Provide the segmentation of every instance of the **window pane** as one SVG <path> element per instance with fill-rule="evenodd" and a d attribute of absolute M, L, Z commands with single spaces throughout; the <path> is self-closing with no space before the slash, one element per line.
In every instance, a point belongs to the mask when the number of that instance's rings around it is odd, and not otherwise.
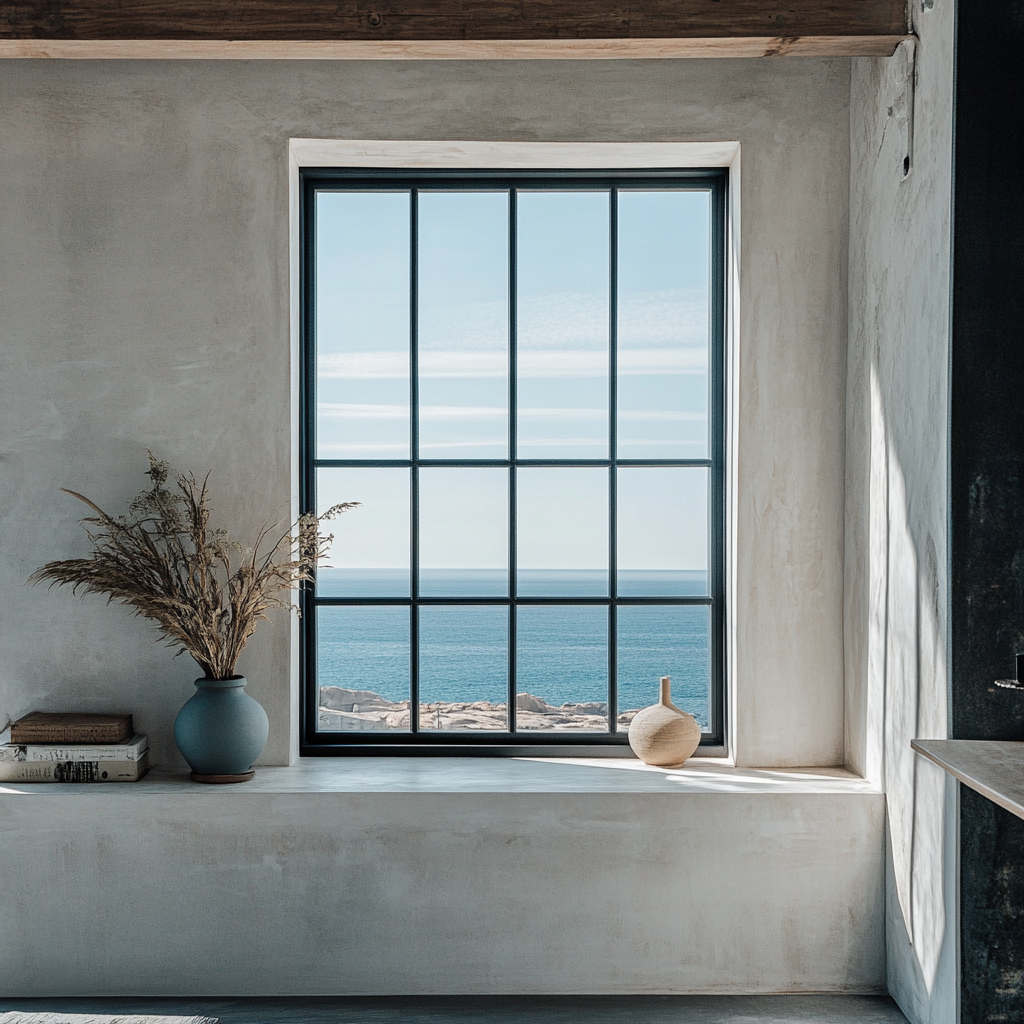
<path fill-rule="evenodd" d="M 319 607 L 317 611 L 317 681 L 319 696 L 319 731 L 356 731 L 409 730 L 409 672 L 410 668 L 409 611 L 408 607 Z"/>
<path fill-rule="evenodd" d="M 618 592 L 620 596 L 684 596 L 708 594 L 708 469 L 703 467 L 685 468 L 646 468 L 628 467 L 618 469 L 617 525 L 618 529 Z"/>
<path fill-rule="evenodd" d="M 371 596 L 408 597 L 410 592 L 410 523 L 409 470 L 388 468 L 322 468 L 317 471 L 317 508 L 321 512 L 341 501 L 360 501 L 362 506 L 343 514 L 326 527 L 334 536 L 327 558 L 317 570 L 317 596 Z"/>
<path fill-rule="evenodd" d="M 608 382 L 609 194 L 605 192 L 519 192 L 518 197 L 517 426 L 518 458 L 606 458 L 608 454 Z"/>
<path fill-rule="evenodd" d="M 517 609 L 517 645 L 516 662 L 517 684 L 517 731 L 544 730 L 573 731 L 608 731 L 607 687 L 608 679 L 608 611 L 606 607 L 583 607 L 561 606 L 537 607 L 524 606 Z"/>
<path fill-rule="evenodd" d="M 521 468 L 517 475 L 517 585 L 520 596 L 606 596 L 608 592 L 608 470 L 603 468 L 552 468 Z"/>
<path fill-rule="evenodd" d="M 672 700 L 679 708 L 695 716 L 703 731 L 709 730 L 710 710 L 710 609 L 706 606 L 620 606 L 617 610 L 617 675 L 619 726 L 625 727 L 635 712 L 658 702 L 660 677 L 666 675 L 672 678 Z"/>
<path fill-rule="evenodd" d="M 420 594 L 427 596 L 508 596 L 508 470 L 496 468 L 431 468 L 422 468 L 419 475 L 420 565 Z"/>
<path fill-rule="evenodd" d="M 409 458 L 409 266 L 409 193 L 318 192 L 316 202 L 317 458 Z"/>
<path fill-rule="evenodd" d="M 422 458 L 506 458 L 508 453 L 508 193 L 419 193 L 419 451 Z"/>
<path fill-rule="evenodd" d="M 483 606 L 426 606 L 419 609 L 420 731 L 443 730 L 507 730 L 508 614 L 507 607 Z"/>
<path fill-rule="evenodd" d="M 621 191 L 618 202 L 618 354 L 617 358 L 618 454 L 624 458 L 706 458 L 708 453 L 709 342 L 710 334 L 710 193 L 705 191 Z"/>

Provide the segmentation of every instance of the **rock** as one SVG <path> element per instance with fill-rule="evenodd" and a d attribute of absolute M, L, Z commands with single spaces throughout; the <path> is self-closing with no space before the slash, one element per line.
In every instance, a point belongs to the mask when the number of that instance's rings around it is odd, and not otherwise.
<path fill-rule="evenodd" d="M 320 729 L 324 731 L 408 731 L 410 724 L 409 701 L 393 702 L 371 691 L 326 686 L 320 689 Z M 570 703 L 554 707 L 530 693 L 520 693 L 516 699 L 518 729 L 525 730 L 598 732 L 607 730 L 607 708 L 603 702 Z M 464 702 L 420 704 L 420 726 L 425 731 L 466 731 L 475 730 L 502 731 L 507 728 L 506 703 L 492 704 L 486 701 Z M 626 726 L 636 711 L 631 709 L 619 715 L 619 726 Z"/>
<path fill-rule="evenodd" d="M 517 711 L 525 711 L 543 714 L 548 713 L 551 709 L 546 702 L 528 693 L 519 693 L 516 698 L 516 705 Z"/>
<path fill-rule="evenodd" d="M 607 712 L 607 705 L 603 702 L 589 702 L 591 703 L 571 704 L 564 704 L 560 710 L 567 713 L 604 716 Z"/>
<path fill-rule="evenodd" d="M 335 711 L 321 708 L 319 718 L 320 727 L 321 731 L 333 731 L 356 732 L 376 731 L 385 727 L 377 715 L 364 715 Z"/>
<path fill-rule="evenodd" d="M 352 712 L 364 712 L 372 710 L 388 711 L 407 707 L 407 702 L 392 702 L 372 691 L 356 690 L 333 686 L 320 687 L 320 707 L 337 711 Z"/>

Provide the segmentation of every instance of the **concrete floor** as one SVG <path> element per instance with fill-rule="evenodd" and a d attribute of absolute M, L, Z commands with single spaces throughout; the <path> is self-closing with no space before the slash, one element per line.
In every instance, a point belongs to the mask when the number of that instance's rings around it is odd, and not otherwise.
<path fill-rule="evenodd" d="M 642 996 L 506 997 L 308 998 L 20 999 L 0 999 L 0 1012 L 13 1010 L 108 1014 L 201 1015 L 218 1018 L 224 1024 L 897 1024 L 907 1020 L 889 996 L 779 995 L 775 996 Z"/>

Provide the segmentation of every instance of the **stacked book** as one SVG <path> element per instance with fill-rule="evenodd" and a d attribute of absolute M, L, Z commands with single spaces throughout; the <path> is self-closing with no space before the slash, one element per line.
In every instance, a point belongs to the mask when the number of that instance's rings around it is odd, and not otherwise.
<path fill-rule="evenodd" d="M 133 782 L 141 778 L 149 768 L 147 736 L 134 733 L 131 714 L 59 713 L 32 712 L 12 724 L 9 736 L 0 735 L 0 782 Z"/>

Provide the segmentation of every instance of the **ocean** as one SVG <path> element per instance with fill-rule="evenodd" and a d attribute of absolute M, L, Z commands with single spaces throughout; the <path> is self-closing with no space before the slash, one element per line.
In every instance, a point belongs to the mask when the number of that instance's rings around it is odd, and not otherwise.
<path fill-rule="evenodd" d="M 710 611 L 708 606 L 621 606 L 616 610 L 618 712 L 646 707 L 658 700 L 660 676 L 670 675 L 674 702 L 708 728 L 710 700 Z M 551 705 L 608 701 L 609 614 L 606 606 L 518 606 L 515 646 L 517 693 L 530 693 Z M 510 613 L 507 606 L 468 605 L 420 606 L 419 615 L 420 702 L 506 702 L 508 691 Z M 410 611 L 407 606 L 320 606 L 317 615 L 317 668 L 319 685 L 371 691 L 395 703 L 409 699 L 410 651 Z M 408 570 L 322 569 L 318 575 L 318 595 L 374 598 L 408 596 Z M 607 596 L 607 572 L 581 570 L 519 570 L 517 581 L 519 595 L 560 597 Z M 420 595 L 452 597 L 507 596 L 507 572 L 498 570 L 420 570 Z M 649 597 L 707 595 L 705 571 L 620 571 L 619 596 Z"/>

